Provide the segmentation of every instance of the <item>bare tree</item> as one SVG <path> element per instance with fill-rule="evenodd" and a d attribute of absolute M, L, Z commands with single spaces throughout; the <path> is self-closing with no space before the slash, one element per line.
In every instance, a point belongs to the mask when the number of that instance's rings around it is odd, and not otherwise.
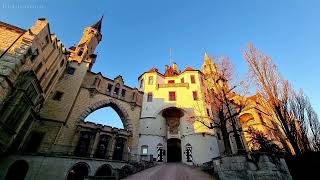
<path fill-rule="evenodd" d="M 290 112 L 290 99 L 292 95 L 292 90 L 287 80 L 283 79 L 278 70 L 276 65 L 275 65 L 270 57 L 266 55 L 261 52 L 250 43 L 248 47 L 244 52 L 244 56 L 249 66 L 250 75 L 256 84 L 259 92 L 268 103 L 269 108 L 273 111 L 276 117 L 281 124 L 281 126 L 285 133 L 296 154 L 301 154 L 301 150 L 299 146 L 299 135 L 301 129 L 302 131 L 304 127 L 300 128 L 297 124 L 297 120 L 304 117 L 303 108 L 305 107 L 298 107 L 303 105 L 304 102 L 300 100 L 298 96 L 294 98 L 291 104 L 294 109 Z M 305 141 L 306 139 L 302 138 L 301 140 Z"/>
<path fill-rule="evenodd" d="M 313 150 L 314 151 L 319 152 L 320 150 L 320 124 L 319 119 L 317 114 L 314 110 L 309 101 L 307 101 L 306 113 L 307 119 L 306 121 L 309 126 L 310 138 L 310 143 Z"/>
<path fill-rule="evenodd" d="M 215 59 L 218 63 L 214 63 L 206 54 L 206 65 L 211 67 L 207 69 L 211 69 L 205 72 L 204 82 L 207 90 L 205 100 L 210 105 L 213 117 L 195 117 L 194 120 L 199 122 L 205 126 L 210 129 L 219 128 L 221 132 L 225 148 L 225 154 L 231 154 L 231 148 L 229 134 L 233 133 L 239 153 L 244 149 L 240 133 L 241 131 L 241 127 L 239 127 L 238 118 L 239 114 L 243 111 L 246 106 L 246 99 L 234 92 L 236 88 L 237 89 L 242 89 L 241 92 L 245 92 L 243 87 L 246 87 L 244 82 L 242 82 L 232 86 L 230 86 L 233 76 L 233 67 L 231 63 L 227 57 L 219 57 Z"/>
<path fill-rule="evenodd" d="M 296 131 L 295 135 L 296 141 L 298 144 L 302 153 L 309 151 L 310 151 L 310 144 L 307 136 L 309 127 L 307 120 L 308 120 L 307 111 L 310 105 L 311 106 L 308 99 L 304 94 L 302 90 L 301 89 L 298 93 L 292 90 L 291 95 L 289 101 L 290 111 L 289 109 L 290 117 L 292 118 L 291 122 L 292 129 Z"/>
<path fill-rule="evenodd" d="M 251 150 L 254 151 L 266 152 L 274 154 L 282 154 L 283 152 L 283 151 L 279 146 L 274 143 L 274 141 L 269 138 L 268 137 L 267 135 L 262 132 L 251 127 L 248 130 L 251 140 L 248 142 L 251 147 Z"/>

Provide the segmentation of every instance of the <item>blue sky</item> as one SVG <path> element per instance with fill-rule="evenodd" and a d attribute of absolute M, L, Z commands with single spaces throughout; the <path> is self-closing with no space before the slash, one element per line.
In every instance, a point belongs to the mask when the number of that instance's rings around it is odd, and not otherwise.
<path fill-rule="evenodd" d="M 320 41 L 320 1 L 316 0 L 220 0 L 98 0 L 86 1 L 82 0 L 72 1 L 57 0 L 53 1 L 45 0 L 0 0 L 0 20 L 24 28 L 28 28 L 35 22 L 37 18 L 44 17 L 49 19 L 51 32 L 56 34 L 67 47 L 77 44 L 82 34 L 83 28 L 96 22 L 103 13 L 104 17 L 102 30 L 103 40 L 97 49 L 98 59 L 92 71 L 100 72 L 111 79 L 119 75 L 123 75 L 126 85 L 137 86 L 137 77 L 143 72 L 154 66 L 161 70 L 169 63 L 169 48 L 172 48 L 173 57 L 180 67 L 192 66 L 199 69 L 203 61 L 204 50 L 212 56 L 223 55 L 229 56 L 234 64 L 239 76 L 244 76 L 247 70 L 246 63 L 242 55 L 242 51 L 249 41 L 273 58 L 274 62 L 278 65 L 282 75 L 290 81 L 296 89 L 302 88 L 309 97 L 317 112 L 320 113 L 320 95 L 317 91 L 320 87 L 319 79 Z M 117 119 L 116 114 L 106 110 L 106 112 L 91 114 L 90 118 L 97 119 L 101 122 L 107 122 L 104 118 Z"/>

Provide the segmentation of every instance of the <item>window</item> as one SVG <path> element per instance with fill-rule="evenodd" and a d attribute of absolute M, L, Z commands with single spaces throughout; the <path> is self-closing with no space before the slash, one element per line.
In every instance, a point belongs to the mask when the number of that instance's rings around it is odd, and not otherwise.
<path fill-rule="evenodd" d="M 112 84 L 108 84 L 107 87 L 107 92 L 109 92 L 110 93 L 112 89 Z"/>
<path fill-rule="evenodd" d="M 147 96 L 147 102 L 152 102 L 153 98 L 153 96 L 152 92 L 149 92 Z"/>
<path fill-rule="evenodd" d="M 184 83 L 184 78 L 181 78 L 181 83 Z"/>
<path fill-rule="evenodd" d="M 39 63 L 37 67 L 35 69 L 35 73 L 38 73 L 40 70 L 42 66 L 42 63 Z"/>
<path fill-rule="evenodd" d="M 45 39 L 47 45 L 50 41 L 50 35 L 47 35 Z"/>
<path fill-rule="evenodd" d="M 126 91 L 125 89 L 122 89 L 121 93 L 122 97 L 125 97 Z"/>
<path fill-rule="evenodd" d="M 116 95 L 118 95 L 120 88 L 120 84 L 116 84 L 113 94 Z"/>
<path fill-rule="evenodd" d="M 193 98 L 194 100 L 198 100 L 198 95 L 197 91 L 193 91 Z"/>
<path fill-rule="evenodd" d="M 82 56 L 83 52 L 83 50 L 79 50 L 78 55 L 78 56 Z"/>
<path fill-rule="evenodd" d="M 54 100 L 60 101 L 64 93 L 59 91 L 56 91 L 53 97 L 53 101 Z"/>
<path fill-rule="evenodd" d="M 142 147 L 141 145 L 141 154 L 143 155 L 147 155 L 148 153 L 148 146 L 147 145 L 143 145 Z"/>
<path fill-rule="evenodd" d="M 64 65 L 65 61 L 63 58 L 62 61 L 60 63 L 60 67 L 62 67 Z"/>
<path fill-rule="evenodd" d="M 133 92 L 132 95 L 132 101 L 136 100 L 135 99 L 135 92 Z"/>
<path fill-rule="evenodd" d="M 67 69 L 67 73 L 71 75 L 73 75 L 74 74 L 76 69 L 72 67 L 68 67 Z"/>
<path fill-rule="evenodd" d="M 191 83 L 194 84 L 195 84 L 195 76 L 193 75 L 190 76 L 191 80 Z"/>
<path fill-rule="evenodd" d="M 168 84 L 174 84 L 176 82 L 173 80 L 168 80 Z"/>
<path fill-rule="evenodd" d="M 148 84 L 151 85 L 153 85 L 153 76 L 150 76 L 148 80 Z"/>
<path fill-rule="evenodd" d="M 169 101 L 176 101 L 176 93 L 174 92 L 169 92 Z"/>
<path fill-rule="evenodd" d="M 49 36 L 51 35 L 47 35 L 44 40 L 45 41 L 42 45 L 41 49 L 44 50 L 50 41 L 50 37 Z"/>
<path fill-rule="evenodd" d="M 141 89 L 143 86 L 144 81 L 145 80 L 141 79 L 140 86 Z"/>
<path fill-rule="evenodd" d="M 99 86 L 100 82 L 100 78 L 98 77 L 96 77 L 92 85 L 97 86 Z"/>
<path fill-rule="evenodd" d="M 39 50 L 37 49 L 33 52 L 32 53 L 30 60 L 32 61 L 36 59 L 39 54 Z"/>

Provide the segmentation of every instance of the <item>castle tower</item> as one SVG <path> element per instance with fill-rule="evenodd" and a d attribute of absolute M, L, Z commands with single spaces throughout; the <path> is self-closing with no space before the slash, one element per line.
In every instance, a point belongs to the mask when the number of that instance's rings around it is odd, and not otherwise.
<path fill-rule="evenodd" d="M 206 76 L 206 74 L 210 74 L 217 73 L 217 67 L 215 63 L 209 55 L 205 52 L 204 59 L 204 64 L 202 66 L 202 71 Z"/>
<path fill-rule="evenodd" d="M 91 68 L 94 63 L 96 58 L 96 54 L 94 54 L 94 52 L 97 46 L 102 39 L 101 28 L 102 24 L 103 16 L 102 16 L 99 21 L 92 25 L 93 26 L 86 27 L 83 33 L 83 35 L 78 44 L 76 47 L 71 47 L 70 50 L 71 53 L 69 59 L 71 61 L 75 61 L 79 63 L 86 62 L 90 70 Z"/>
<path fill-rule="evenodd" d="M 76 100 L 82 84 L 85 78 L 87 71 L 91 69 L 95 61 L 97 55 L 94 52 L 97 46 L 102 39 L 101 29 L 103 16 L 100 20 L 91 26 L 85 28 L 83 35 L 81 39 L 76 47 L 70 47 L 70 53 L 68 66 L 63 78 L 58 81 L 49 97 L 45 102 L 44 106 L 41 110 L 40 115 L 43 119 L 47 119 L 53 122 L 58 122 L 66 125 L 60 130 L 51 129 L 51 134 L 55 134 L 58 138 L 59 131 L 64 132 L 68 132 L 73 133 L 73 127 L 68 125 L 69 124 L 68 119 L 72 110 L 74 104 Z M 54 143 L 58 142 L 62 144 L 67 143 L 60 139 L 56 141 L 47 143 Z M 57 125 L 56 127 L 61 127 Z"/>

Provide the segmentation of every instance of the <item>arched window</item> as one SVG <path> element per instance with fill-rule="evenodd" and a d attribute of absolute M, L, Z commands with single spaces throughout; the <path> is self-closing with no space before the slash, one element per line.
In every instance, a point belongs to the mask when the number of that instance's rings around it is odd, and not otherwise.
<path fill-rule="evenodd" d="M 109 165 L 105 164 L 103 165 L 96 171 L 95 176 L 112 176 L 112 169 Z"/>
<path fill-rule="evenodd" d="M 68 173 L 67 178 L 67 180 L 84 180 L 84 177 L 88 176 L 89 172 L 89 167 L 86 163 L 82 162 L 80 163 L 78 163 L 72 167 Z"/>
<path fill-rule="evenodd" d="M 5 177 L 5 180 L 24 180 L 27 174 L 29 167 L 28 163 L 24 160 L 17 160 L 19 161 L 15 161 L 9 168 Z"/>

